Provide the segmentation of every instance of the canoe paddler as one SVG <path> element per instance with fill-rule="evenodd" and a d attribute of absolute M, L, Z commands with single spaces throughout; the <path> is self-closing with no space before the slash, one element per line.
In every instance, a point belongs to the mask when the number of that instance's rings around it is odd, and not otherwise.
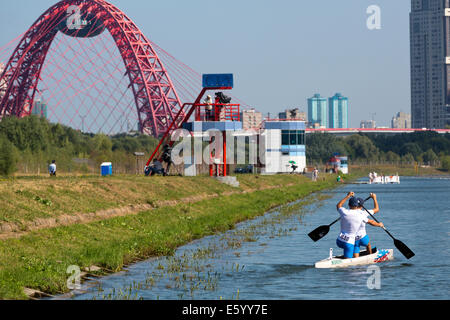
<path fill-rule="evenodd" d="M 358 231 L 356 236 L 355 243 L 354 255 L 355 257 L 359 257 L 360 249 L 361 246 L 366 247 L 370 254 L 372 254 L 372 250 L 369 236 L 367 235 L 366 228 L 366 223 L 362 223 Z M 374 209 L 368 211 L 372 214 L 373 215 L 379 212 L 379 206 L 377 200 L 376 194 L 372 193 L 370 195 L 374 202 Z M 369 214 L 364 210 L 363 211 L 362 205 L 364 204 L 364 200 L 360 198 L 358 198 L 360 206 L 358 209 L 360 210 L 361 214 L 368 218 Z"/>
<path fill-rule="evenodd" d="M 363 204 L 362 199 L 356 198 L 354 192 L 349 192 L 346 197 L 341 200 L 337 205 L 337 209 L 341 217 L 340 224 L 341 222 L 341 231 L 336 241 L 337 247 L 344 249 L 344 257 L 345 259 L 356 257 L 354 252 L 355 250 L 355 245 L 357 234 L 362 224 L 370 224 L 370 225 L 383 228 L 384 227 L 383 223 L 368 219 L 367 214 L 363 214 L 361 208 Z M 349 209 L 343 207 L 347 199 L 348 201 Z"/>

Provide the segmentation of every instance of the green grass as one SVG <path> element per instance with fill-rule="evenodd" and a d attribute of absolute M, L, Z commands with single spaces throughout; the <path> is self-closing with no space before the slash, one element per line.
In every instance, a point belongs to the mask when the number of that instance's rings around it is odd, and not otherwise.
<path fill-rule="evenodd" d="M 336 186 L 335 177 L 330 176 L 319 182 L 314 183 L 304 177 L 291 175 L 267 176 L 249 176 L 239 176 L 241 186 L 237 193 L 190 203 L 180 203 L 174 206 L 164 206 L 137 214 L 84 224 L 78 224 L 35 231 L 19 238 L 0 241 L 0 299 L 26 299 L 23 288 L 31 288 L 52 294 L 67 292 L 67 268 L 71 265 L 78 265 L 81 269 L 94 265 L 113 271 L 121 270 L 123 266 L 140 258 L 172 254 L 176 248 L 195 239 L 234 228 L 235 224 L 262 214 L 270 209 L 306 196 L 313 192 Z M 46 214 L 53 214 L 70 210 L 70 206 L 79 206 L 76 210 L 92 210 L 127 203 L 124 193 L 133 195 L 129 202 L 145 201 L 150 197 L 168 199 L 181 198 L 198 194 L 219 194 L 237 189 L 216 182 L 209 178 L 174 178 L 153 180 L 136 177 L 119 177 L 108 180 L 103 180 L 96 177 L 54 180 L 54 189 L 47 185 L 48 179 L 27 187 L 17 204 L 30 202 L 39 209 L 21 208 L 19 212 L 32 212 L 30 219 Z M 103 187 L 112 192 L 117 199 L 112 200 L 112 204 L 104 199 L 78 191 L 80 184 L 85 185 L 87 190 L 96 185 L 100 194 Z M 48 198 L 55 204 L 49 207 L 38 204 L 31 197 L 36 194 L 35 190 L 39 190 L 40 198 Z M 57 197 L 45 192 L 57 190 Z M 143 187 L 153 188 L 141 193 Z M 65 201 L 58 201 L 58 197 L 64 197 Z M 6 181 L 6 185 L 18 182 Z M 271 186 L 278 186 L 277 188 L 263 189 Z M 11 188 L 13 193 L 18 188 Z"/>
<path fill-rule="evenodd" d="M 0 214 L 0 221 L 20 223 L 29 222 L 39 218 L 57 217 L 61 215 L 96 212 L 96 211 L 144 203 L 168 200 L 177 200 L 196 195 L 213 195 L 236 190 L 230 186 L 219 184 L 206 177 L 185 178 L 179 177 L 156 177 L 152 178 L 123 176 L 108 178 L 103 178 L 96 176 L 89 176 L 85 177 L 59 177 L 55 179 L 45 178 L 21 178 L 0 181 L 0 203 L 2 207 Z M 44 201 L 36 201 L 37 197 Z"/>

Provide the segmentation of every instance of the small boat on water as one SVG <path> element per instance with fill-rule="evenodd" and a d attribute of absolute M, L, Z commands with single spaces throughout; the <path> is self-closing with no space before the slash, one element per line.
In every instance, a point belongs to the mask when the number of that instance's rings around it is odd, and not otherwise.
<path fill-rule="evenodd" d="M 330 249 L 330 257 L 326 259 L 319 261 L 315 263 L 315 268 L 343 268 L 345 267 L 356 266 L 374 264 L 392 260 L 394 259 L 394 249 L 383 249 L 377 250 L 377 248 L 372 248 L 372 255 L 367 250 L 360 253 L 360 257 L 356 258 L 344 259 L 344 256 L 332 256 L 332 249 Z"/>
<path fill-rule="evenodd" d="M 398 174 L 394 175 L 386 176 L 383 175 L 379 176 L 375 173 L 370 173 L 369 176 L 369 184 L 400 184 L 400 177 Z"/>

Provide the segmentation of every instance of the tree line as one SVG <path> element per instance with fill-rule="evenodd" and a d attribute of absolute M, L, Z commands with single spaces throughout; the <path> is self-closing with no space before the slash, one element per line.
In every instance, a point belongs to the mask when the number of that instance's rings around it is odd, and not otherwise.
<path fill-rule="evenodd" d="M 44 118 L 31 116 L 20 119 L 15 117 L 4 117 L 0 123 L 0 175 L 6 176 L 18 172 L 28 174 L 37 174 L 46 172 L 48 167 L 52 160 L 56 160 L 59 170 L 66 172 L 93 173 L 99 171 L 100 162 L 113 162 L 116 173 L 142 173 L 143 164 L 157 146 L 158 140 L 153 137 L 139 134 L 132 136 L 125 134 L 120 134 L 113 136 L 107 136 L 103 134 L 87 134 L 63 125 L 51 123 Z M 395 164 L 411 164 L 416 162 L 423 164 L 438 166 L 446 170 L 450 170 L 450 133 L 445 135 L 427 131 L 407 134 L 388 135 L 378 134 L 357 134 L 346 137 L 340 137 L 327 133 L 318 133 L 308 134 L 306 138 L 306 156 L 309 164 L 325 164 L 334 153 L 348 156 L 351 162 L 363 164 L 373 162 Z M 134 152 L 145 152 L 145 157 L 141 159 L 141 163 L 137 163 Z"/>
<path fill-rule="evenodd" d="M 100 163 L 107 161 L 114 163 L 117 170 L 123 171 L 123 173 L 136 172 L 136 158 L 133 152 L 144 152 L 147 156 L 154 150 L 158 142 L 155 138 L 138 134 L 134 136 L 123 134 L 112 136 L 101 134 L 87 134 L 64 125 L 51 123 L 44 118 L 32 116 L 24 118 L 4 117 L 0 123 L 0 175 L 6 176 L 18 171 L 27 174 L 38 174 L 47 171 L 47 167 L 52 160 L 56 161 L 59 170 L 70 172 L 90 173 L 94 171 L 98 172 Z"/>
<path fill-rule="evenodd" d="M 326 163 L 335 152 L 343 156 L 348 156 L 350 161 L 354 163 L 365 163 L 372 162 L 396 164 L 404 163 L 409 164 L 416 162 L 427 165 L 440 166 L 446 170 L 450 170 L 450 134 L 439 134 L 435 132 L 426 131 L 426 132 L 405 133 L 393 135 L 375 134 L 357 134 L 346 137 L 340 137 L 327 133 L 315 133 L 307 135 L 306 148 L 306 155 L 308 163 Z"/>

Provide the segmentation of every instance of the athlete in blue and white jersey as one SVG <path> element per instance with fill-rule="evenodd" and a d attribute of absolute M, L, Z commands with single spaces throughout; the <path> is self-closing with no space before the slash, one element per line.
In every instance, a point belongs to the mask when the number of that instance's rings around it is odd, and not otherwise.
<path fill-rule="evenodd" d="M 359 257 L 360 249 L 361 246 L 366 247 L 370 254 L 372 254 L 372 250 L 369 236 L 367 235 L 366 228 L 366 224 L 362 223 L 357 233 L 355 241 L 354 255 L 355 257 Z M 374 202 L 374 209 L 372 210 L 367 210 L 373 215 L 379 212 L 379 206 L 377 201 L 376 194 L 372 193 L 370 195 Z M 364 217 L 368 218 L 370 215 L 362 208 L 363 200 L 359 198 L 360 202 L 362 201 L 361 206 L 358 208 L 360 212 Z"/>
<path fill-rule="evenodd" d="M 373 220 L 368 219 L 366 215 L 361 214 L 361 210 L 359 209 L 362 205 L 361 199 L 355 198 L 354 196 L 354 192 L 349 192 L 346 197 L 337 204 L 337 209 L 341 217 L 341 231 L 336 241 L 337 246 L 344 249 L 344 258 L 351 258 L 355 257 L 354 253 L 357 234 L 362 224 L 369 224 L 378 227 L 384 227 L 384 225 Z M 343 205 L 348 200 L 349 200 L 348 204 L 350 209 L 346 209 Z"/>

